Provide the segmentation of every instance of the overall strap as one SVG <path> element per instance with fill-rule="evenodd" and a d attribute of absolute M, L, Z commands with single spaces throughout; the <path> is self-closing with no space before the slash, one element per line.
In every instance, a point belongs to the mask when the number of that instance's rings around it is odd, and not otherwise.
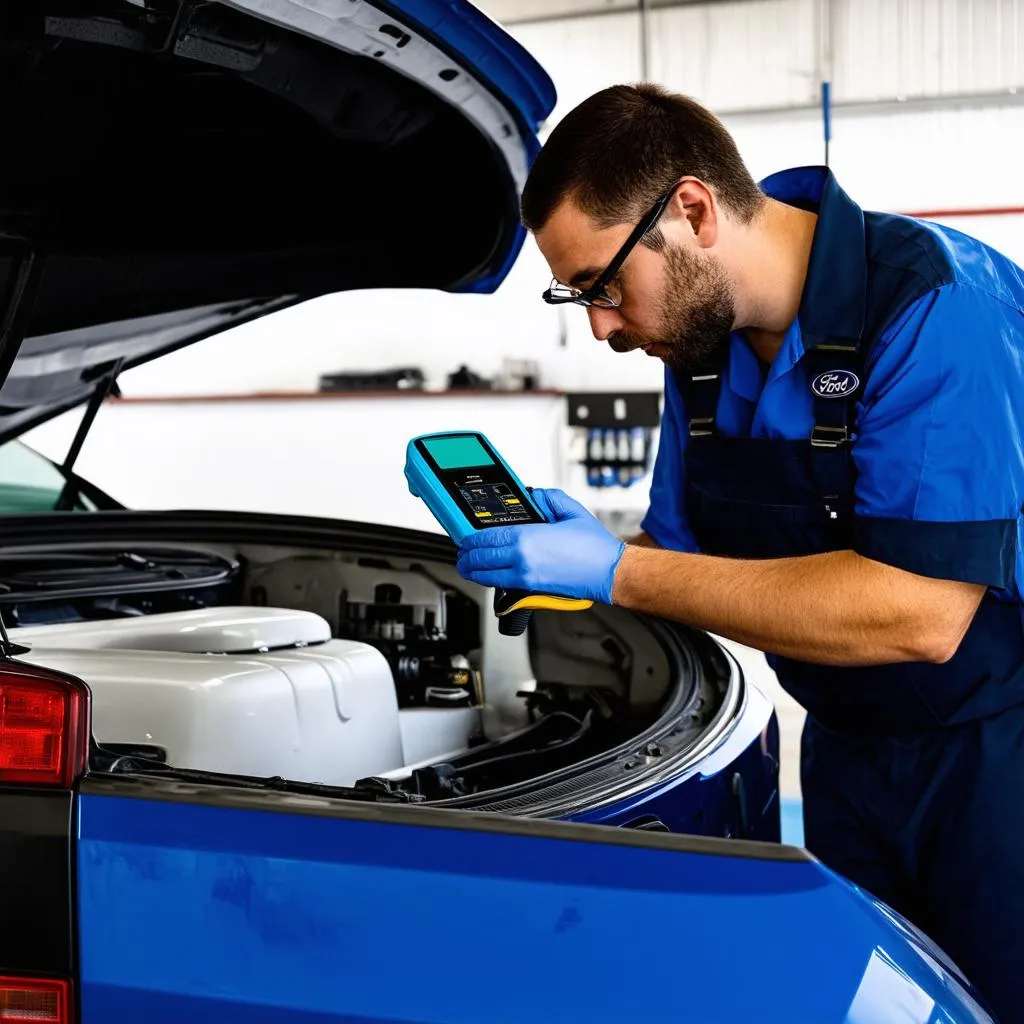
<path fill-rule="evenodd" d="M 830 520 L 840 520 L 841 498 L 850 491 L 852 479 L 852 469 L 850 455 L 851 428 L 854 420 L 856 403 L 862 388 L 864 356 L 857 341 L 831 339 L 807 349 L 805 356 L 811 376 L 814 422 L 810 437 L 812 467 L 825 510 Z"/>
<path fill-rule="evenodd" d="M 811 468 L 828 518 L 834 522 L 840 520 L 842 499 L 851 490 L 852 472 L 850 453 L 851 429 L 854 421 L 856 401 L 861 394 L 865 354 L 856 340 L 829 339 L 806 350 L 804 357 L 810 372 L 813 401 L 814 425 L 810 434 Z M 685 404 L 691 438 L 707 436 L 717 433 L 716 415 L 725 363 L 724 351 L 697 365 L 691 372 L 674 374 Z"/>
<path fill-rule="evenodd" d="M 675 375 L 684 400 L 684 407 L 688 417 L 689 437 L 707 436 L 716 433 L 716 415 L 720 392 L 725 356 L 723 351 L 696 365 L 692 371 Z"/>

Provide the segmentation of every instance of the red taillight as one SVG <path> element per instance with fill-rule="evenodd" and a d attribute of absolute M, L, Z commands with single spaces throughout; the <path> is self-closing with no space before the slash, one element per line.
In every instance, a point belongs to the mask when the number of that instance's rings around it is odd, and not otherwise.
<path fill-rule="evenodd" d="M 78 679 L 60 673 L 12 662 L 0 663 L 0 783 L 29 784 L 69 787 L 84 770 L 88 746 L 88 705 L 86 688 Z"/>
<path fill-rule="evenodd" d="M 69 1024 L 72 1018 L 71 1005 L 71 984 L 65 980 L 35 979 L 0 976 L 0 1024 L 13 1024 L 17 1022 L 39 1022 L 43 1024 Z"/>

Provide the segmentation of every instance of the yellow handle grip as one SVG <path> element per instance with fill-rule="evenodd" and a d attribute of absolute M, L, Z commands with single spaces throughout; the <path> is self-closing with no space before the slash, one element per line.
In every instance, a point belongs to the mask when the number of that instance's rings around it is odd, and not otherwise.
<path fill-rule="evenodd" d="M 588 599 L 579 599 L 541 594 L 527 594 L 496 613 L 500 617 L 516 611 L 535 610 L 578 611 L 587 610 L 593 606 L 593 602 Z"/>

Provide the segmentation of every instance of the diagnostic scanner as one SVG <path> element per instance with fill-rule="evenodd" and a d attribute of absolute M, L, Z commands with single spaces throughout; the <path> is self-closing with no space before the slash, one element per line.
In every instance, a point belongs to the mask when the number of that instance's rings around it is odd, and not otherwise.
<path fill-rule="evenodd" d="M 512 469 L 482 433 L 475 431 L 456 431 L 416 436 L 407 445 L 405 473 L 411 493 L 422 500 L 448 535 L 458 545 L 475 531 L 509 525 L 543 524 L 549 522 Z M 540 609 L 571 611 L 584 610 L 592 606 L 592 601 L 500 589 L 495 590 L 494 610 L 499 619 L 499 630 L 506 635 L 519 635 L 525 630 L 531 610 Z"/>

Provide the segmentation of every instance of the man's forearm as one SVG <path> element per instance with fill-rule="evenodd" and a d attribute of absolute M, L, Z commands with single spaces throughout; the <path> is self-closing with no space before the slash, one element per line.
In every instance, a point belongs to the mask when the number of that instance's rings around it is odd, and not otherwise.
<path fill-rule="evenodd" d="M 614 577 L 613 603 L 690 624 L 768 652 L 820 664 L 859 665 L 914 661 L 944 661 L 952 655 L 970 624 L 985 587 L 916 576 L 847 551 L 773 560 L 739 560 L 627 546 Z"/>

